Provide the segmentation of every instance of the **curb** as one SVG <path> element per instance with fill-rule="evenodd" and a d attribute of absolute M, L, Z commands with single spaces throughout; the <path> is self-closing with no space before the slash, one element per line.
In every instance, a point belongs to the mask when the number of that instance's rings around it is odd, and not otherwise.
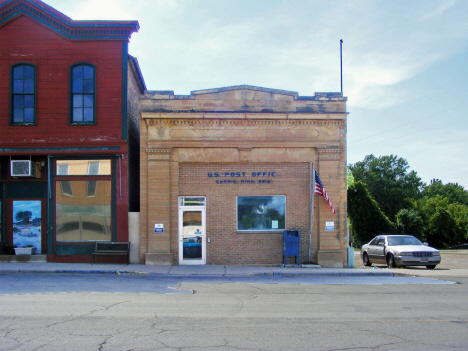
<path fill-rule="evenodd" d="M 0 270 L 0 274 L 99 274 L 122 275 L 139 275 L 173 277 L 255 277 L 381 277 L 404 276 L 409 276 L 404 274 L 391 272 L 368 272 L 370 273 L 362 272 L 322 272 L 315 270 L 312 272 L 299 272 L 295 273 L 291 272 L 264 272 L 260 273 L 256 272 L 251 273 L 221 274 L 176 274 L 158 273 L 135 271 L 109 270 L 34 270 L 36 269 L 26 270 L 21 269 L 17 270 Z"/>

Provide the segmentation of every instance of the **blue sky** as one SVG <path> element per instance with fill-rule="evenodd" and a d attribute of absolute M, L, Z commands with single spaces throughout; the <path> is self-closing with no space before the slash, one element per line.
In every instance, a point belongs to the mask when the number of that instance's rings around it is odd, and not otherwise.
<path fill-rule="evenodd" d="M 348 163 L 360 162 L 368 153 L 377 156 L 394 154 L 406 159 L 412 169 L 427 183 L 435 177 L 445 183 L 456 182 L 468 189 L 468 94 L 468 1 L 458 0 L 356 0 L 352 1 L 278 0 L 44 0 L 50 5 L 75 20 L 139 20 L 141 30 L 131 37 L 129 53 L 138 58 L 148 90 L 171 90 L 180 95 L 196 90 L 244 84 L 295 91 L 302 96 L 312 95 L 316 92 L 340 92 L 340 39 L 343 40 L 343 91 L 348 100 Z"/>

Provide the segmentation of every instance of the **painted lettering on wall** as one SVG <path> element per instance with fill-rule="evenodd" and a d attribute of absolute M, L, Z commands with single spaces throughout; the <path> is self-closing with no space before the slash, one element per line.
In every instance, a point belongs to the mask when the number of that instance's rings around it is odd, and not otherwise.
<path fill-rule="evenodd" d="M 261 172 L 253 172 L 249 173 L 245 172 L 208 172 L 208 177 L 244 177 L 248 176 L 255 177 L 275 177 L 277 176 L 277 172 L 263 172 L 259 171 Z"/>
<path fill-rule="evenodd" d="M 208 172 L 207 174 L 209 178 L 216 178 L 216 184 L 268 184 L 272 183 L 272 178 L 276 177 L 278 176 L 277 172 L 270 172 L 258 171 L 256 172 Z M 249 179 L 244 179 L 248 177 Z"/>

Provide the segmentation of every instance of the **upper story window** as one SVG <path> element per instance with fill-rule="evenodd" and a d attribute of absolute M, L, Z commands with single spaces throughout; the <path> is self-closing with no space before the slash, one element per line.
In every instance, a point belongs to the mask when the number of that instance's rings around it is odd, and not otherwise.
<path fill-rule="evenodd" d="M 35 114 L 36 90 L 36 67 L 31 64 L 22 63 L 12 66 L 11 71 L 11 102 L 10 123 L 17 125 L 30 125 L 36 123 Z"/>
<path fill-rule="evenodd" d="M 90 64 L 79 64 L 71 66 L 71 100 L 70 115 L 71 113 L 70 122 L 72 124 L 95 124 L 95 81 L 96 83 L 95 74 L 95 66 Z"/>

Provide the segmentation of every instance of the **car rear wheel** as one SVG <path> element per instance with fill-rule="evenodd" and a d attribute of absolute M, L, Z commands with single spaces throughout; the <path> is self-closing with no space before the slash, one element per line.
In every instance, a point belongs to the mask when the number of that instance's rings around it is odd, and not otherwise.
<path fill-rule="evenodd" d="M 388 268 L 396 268 L 396 265 L 394 257 L 392 254 L 388 254 L 387 257 L 387 262 Z"/>
<path fill-rule="evenodd" d="M 436 265 L 427 265 L 426 268 L 429 269 L 435 269 Z"/>
<path fill-rule="evenodd" d="M 368 266 L 367 267 L 371 266 L 371 263 L 368 257 L 368 255 L 365 251 L 363 254 L 363 262 L 364 266 Z"/>

